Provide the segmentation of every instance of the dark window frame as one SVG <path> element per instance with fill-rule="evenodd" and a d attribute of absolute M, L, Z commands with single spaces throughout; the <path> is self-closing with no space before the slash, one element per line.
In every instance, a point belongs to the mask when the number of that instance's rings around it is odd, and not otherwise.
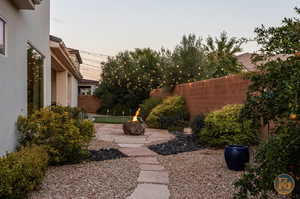
<path fill-rule="evenodd" d="M 0 16 L 0 21 L 2 26 L 3 24 L 3 39 L 2 37 L 3 41 L 3 49 L 0 48 L 0 54 L 2 55 L 6 55 L 6 21 L 2 18 Z"/>

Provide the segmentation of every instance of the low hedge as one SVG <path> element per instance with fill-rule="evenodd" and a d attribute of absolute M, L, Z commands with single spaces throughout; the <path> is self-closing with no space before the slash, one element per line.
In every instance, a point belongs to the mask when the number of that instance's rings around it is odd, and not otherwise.
<path fill-rule="evenodd" d="M 180 96 L 174 96 L 164 99 L 162 103 L 162 104 L 159 105 L 152 109 L 151 113 L 149 115 L 146 120 L 146 125 L 147 123 L 148 127 L 153 128 L 171 129 L 175 127 L 184 127 L 185 123 L 184 121 L 188 119 L 188 115 L 184 98 Z"/>
<path fill-rule="evenodd" d="M 143 120 L 146 120 L 148 116 L 151 112 L 153 108 L 154 108 L 158 105 L 162 103 L 163 100 L 160 98 L 156 97 L 152 97 L 150 98 L 145 100 L 143 104 L 140 105 L 141 111 L 141 118 L 142 116 Z"/>
<path fill-rule="evenodd" d="M 17 199 L 26 198 L 27 193 L 36 189 L 41 183 L 44 177 L 48 164 L 48 156 L 46 151 L 41 147 L 35 145 L 30 147 L 22 147 L 18 152 L 14 152 L 0 158 L 0 198 L 11 199 Z"/>
<path fill-rule="evenodd" d="M 78 107 L 62 106 L 54 105 L 56 106 L 50 106 L 49 109 L 54 112 L 62 114 L 64 113 L 68 113 L 71 118 L 76 120 L 79 121 L 80 121 L 87 118 L 87 114 L 86 113 L 83 109 Z"/>
<path fill-rule="evenodd" d="M 246 145 L 257 144 L 258 139 L 257 129 L 253 126 L 253 122 L 249 120 L 240 121 L 240 113 L 243 107 L 243 105 L 236 104 L 238 105 L 228 105 L 219 110 L 209 113 L 205 119 L 205 128 L 198 133 L 200 141 L 203 144 L 214 147 L 223 147 L 231 144 Z"/>
<path fill-rule="evenodd" d="M 55 107 L 55 111 L 51 106 L 40 110 L 27 117 L 19 116 L 17 123 L 17 127 L 21 134 L 20 139 L 20 143 L 23 145 L 34 144 L 43 146 L 47 151 L 49 155 L 49 161 L 51 165 L 70 163 L 77 163 L 89 156 L 87 149 L 87 147 L 91 139 L 94 135 L 94 130 L 93 123 L 90 121 L 81 119 L 77 116 L 72 118 L 72 114 L 67 111 L 63 111 L 64 108 Z"/>

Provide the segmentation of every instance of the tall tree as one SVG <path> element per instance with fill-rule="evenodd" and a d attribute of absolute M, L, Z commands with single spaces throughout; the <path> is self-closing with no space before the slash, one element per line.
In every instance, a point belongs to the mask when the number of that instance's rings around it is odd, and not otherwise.
<path fill-rule="evenodd" d="M 149 97 L 150 90 L 160 87 L 161 77 L 160 67 L 162 60 L 159 52 L 149 49 L 137 49 L 134 51 L 127 51 L 119 53 L 117 56 L 109 58 L 107 62 L 104 63 L 103 67 L 102 80 L 96 92 L 96 94 L 103 102 L 101 113 L 105 113 L 109 111 L 114 114 L 123 114 L 121 113 L 129 114 L 133 112 L 142 101 Z"/>
<path fill-rule="evenodd" d="M 203 73 L 204 69 L 207 65 L 207 63 L 201 38 L 197 38 L 193 33 L 188 35 L 184 35 L 180 43 L 176 47 L 173 53 L 168 52 L 165 57 L 169 60 L 165 70 L 166 71 L 165 78 L 168 82 L 167 81 L 167 86 L 174 86 L 178 84 L 183 83 L 191 82 L 199 80 L 204 79 Z"/>
<path fill-rule="evenodd" d="M 255 32 L 257 35 L 256 39 L 259 45 L 261 45 L 261 51 L 266 54 L 292 54 L 300 51 L 300 18 L 284 18 L 282 22 L 282 25 L 278 27 L 271 27 L 267 28 L 263 25 L 260 27 L 255 29 Z M 300 8 L 295 8 L 296 11 L 299 16 L 300 13 Z"/>
<path fill-rule="evenodd" d="M 289 54 L 289 57 L 285 59 L 270 59 L 265 64 L 261 64 L 258 68 L 261 72 L 256 72 L 250 73 L 249 77 L 252 82 L 248 91 L 245 107 L 241 114 L 242 120 L 251 119 L 255 121 L 259 124 L 263 123 L 266 124 L 272 123 L 273 128 L 270 131 L 271 135 L 267 142 L 261 144 L 256 152 L 254 164 L 249 164 L 247 170 L 235 184 L 237 191 L 234 198 L 238 199 L 257 198 L 268 199 L 271 192 L 275 192 L 274 187 L 274 180 L 279 174 L 286 173 L 293 177 L 295 181 L 295 186 L 288 198 L 296 199 L 300 198 L 300 133 L 300 124 L 299 120 L 300 116 L 300 80 L 299 82 L 300 70 L 299 46 L 300 40 L 300 10 L 296 9 L 299 18 L 285 18 L 281 26 L 266 28 L 264 25 L 254 31 L 257 33 L 257 41 L 262 46 L 261 50 L 264 54 L 263 58 L 278 54 Z M 294 57 L 292 53 L 296 53 Z"/>
<path fill-rule="evenodd" d="M 243 67 L 239 64 L 237 59 L 235 55 L 240 52 L 242 51 L 241 46 L 247 41 L 244 38 L 238 39 L 234 37 L 229 38 L 226 32 L 223 32 L 220 34 L 220 38 L 216 38 L 214 39 L 210 36 L 208 37 L 206 42 L 205 49 L 207 53 L 207 55 L 209 66 L 206 72 L 207 78 L 215 78 L 224 76 L 228 75 L 232 73 L 237 73 L 241 71 Z"/>

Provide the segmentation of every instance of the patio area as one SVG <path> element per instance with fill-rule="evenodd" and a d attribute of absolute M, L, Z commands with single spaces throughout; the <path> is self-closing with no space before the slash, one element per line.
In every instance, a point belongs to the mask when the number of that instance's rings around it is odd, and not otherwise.
<path fill-rule="evenodd" d="M 183 199 L 203 199 L 232 198 L 234 191 L 232 183 L 240 177 L 243 172 L 236 172 L 228 170 L 225 164 L 223 150 L 205 149 L 191 152 L 181 153 L 176 155 L 162 156 L 148 149 L 149 145 L 168 141 L 174 139 L 174 135 L 165 130 L 153 129 L 146 129 L 145 136 L 127 136 L 123 134 L 122 125 L 118 124 L 95 124 L 96 132 L 96 136 L 90 144 L 89 149 L 96 150 L 107 148 L 116 148 L 129 157 L 113 160 L 109 160 L 97 162 L 84 162 L 80 164 L 59 166 L 49 168 L 40 190 L 31 194 L 29 198 L 34 199 L 50 199 L 65 198 L 80 199 L 84 198 L 91 199 L 107 198 L 122 199 Z M 275 195 L 270 198 L 280 198 Z"/>

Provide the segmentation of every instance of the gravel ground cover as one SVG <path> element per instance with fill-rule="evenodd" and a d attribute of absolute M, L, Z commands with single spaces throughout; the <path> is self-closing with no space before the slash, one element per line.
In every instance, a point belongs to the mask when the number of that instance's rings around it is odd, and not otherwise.
<path fill-rule="evenodd" d="M 168 171 L 170 181 L 169 188 L 171 195 L 170 199 L 231 199 L 235 190 L 232 183 L 239 178 L 244 172 L 237 172 L 228 170 L 224 158 L 224 151 L 222 150 L 202 149 L 204 150 L 190 152 L 167 156 L 160 156 L 159 160 Z M 287 199 L 287 197 L 270 194 L 270 199 Z"/>
<path fill-rule="evenodd" d="M 168 156 L 160 156 L 159 159 L 162 164 L 169 172 L 170 183 L 169 187 L 171 194 L 170 199 L 230 199 L 234 191 L 232 184 L 242 173 L 240 172 L 234 172 L 227 169 L 224 161 L 223 150 L 215 150 L 203 149 L 203 150 Z"/>
<path fill-rule="evenodd" d="M 176 136 L 176 138 L 167 142 L 159 144 L 149 146 L 148 148 L 153 151 L 161 155 L 169 155 L 181 153 L 185 152 L 189 152 L 199 150 L 203 148 L 203 147 L 200 146 L 197 140 L 196 135 L 192 134 L 185 134 L 181 132 L 170 132 Z"/>
<path fill-rule="evenodd" d="M 134 160 L 129 158 L 121 158 L 123 159 L 95 162 L 91 162 L 73 165 L 68 165 L 57 167 L 50 167 L 47 172 L 40 190 L 31 194 L 30 199 L 103 199 L 124 199 L 131 194 L 137 185 L 137 180 L 140 170 Z"/>

